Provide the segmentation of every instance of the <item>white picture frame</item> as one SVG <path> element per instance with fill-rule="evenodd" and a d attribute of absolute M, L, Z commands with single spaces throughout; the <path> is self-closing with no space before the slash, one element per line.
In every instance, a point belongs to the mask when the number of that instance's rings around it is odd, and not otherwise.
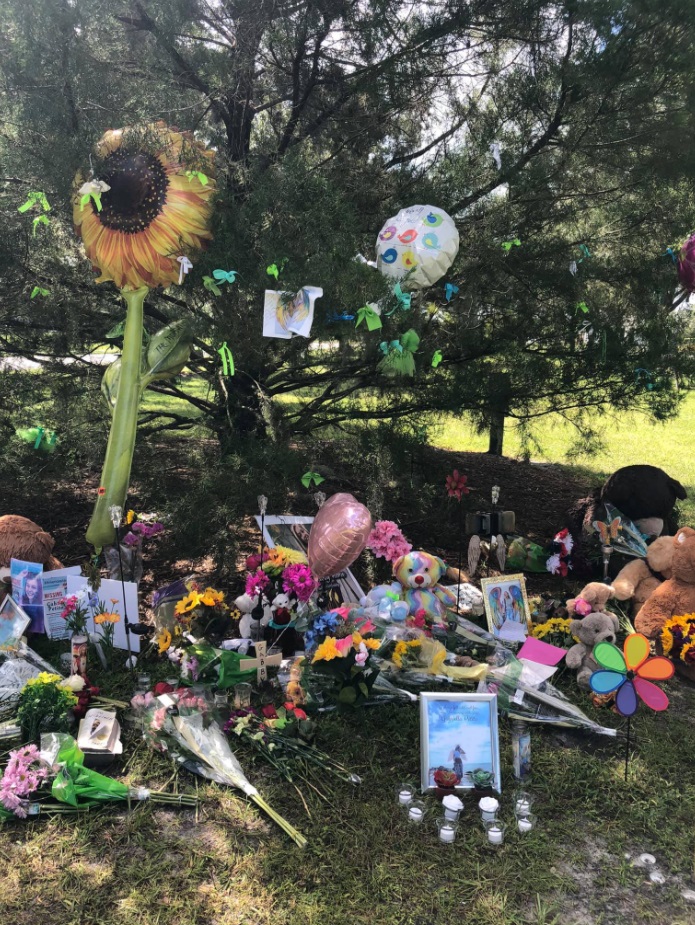
<path fill-rule="evenodd" d="M 440 693 L 422 692 L 420 696 L 421 767 L 421 787 L 423 792 L 437 788 L 433 775 L 441 766 L 460 775 L 460 780 L 454 789 L 459 790 L 475 789 L 476 785 L 471 777 L 473 771 L 480 769 L 492 775 L 490 785 L 496 792 L 501 793 L 501 775 L 497 705 L 497 695 L 492 693 Z"/>
<path fill-rule="evenodd" d="M 264 543 L 270 548 L 281 545 L 307 554 L 309 533 L 315 518 L 308 516 L 284 515 L 266 515 L 263 524 L 263 533 Z M 328 581 L 328 587 L 329 597 L 333 593 L 340 595 L 340 601 L 331 601 L 331 607 L 338 606 L 345 602 L 358 603 L 365 594 L 350 569 L 346 569 Z M 261 515 L 256 515 L 256 521 L 260 530 L 262 521 Z"/>

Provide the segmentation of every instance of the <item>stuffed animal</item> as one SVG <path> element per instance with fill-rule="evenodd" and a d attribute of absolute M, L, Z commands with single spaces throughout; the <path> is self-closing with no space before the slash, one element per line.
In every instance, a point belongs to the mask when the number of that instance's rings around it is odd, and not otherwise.
<path fill-rule="evenodd" d="M 22 516 L 9 514 L 0 517 L 0 569 L 9 569 L 11 558 L 32 562 L 41 563 L 46 571 L 62 568 L 62 564 L 51 554 L 55 543 L 53 537 L 32 521 Z"/>
<path fill-rule="evenodd" d="M 448 608 L 456 608 L 456 596 L 447 588 L 439 584 L 439 580 L 446 570 L 446 565 L 441 559 L 421 551 L 412 551 L 396 560 L 393 565 L 393 573 L 403 589 L 403 596 L 409 608 L 409 615 L 415 615 L 417 611 L 424 610 L 428 620 L 432 622 L 441 622 L 445 617 Z"/>
<path fill-rule="evenodd" d="M 593 657 L 593 649 L 596 644 L 603 641 L 615 643 L 619 625 L 617 617 L 610 613 L 594 612 L 579 620 L 573 620 L 570 624 L 570 631 L 574 636 L 578 637 L 580 641 L 569 649 L 565 657 L 565 662 L 568 668 L 578 670 L 577 677 L 578 686 L 584 690 L 590 690 L 589 679 L 592 673 L 597 670 L 599 666 Z"/>
<path fill-rule="evenodd" d="M 646 559 L 638 558 L 629 561 L 613 580 L 614 596 L 617 600 L 631 602 L 630 612 L 633 617 L 637 615 L 645 602 L 661 583 L 672 576 L 673 536 L 660 536 L 648 546 Z"/>
<path fill-rule="evenodd" d="M 603 612 L 607 601 L 615 595 L 613 586 L 600 582 L 589 582 L 577 596 L 566 601 L 566 605 L 568 612 L 572 615 L 576 614 L 583 616 L 596 612 Z"/>
<path fill-rule="evenodd" d="M 242 615 L 239 624 L 239 633 L 242 638 L 251 639 L 262 639 L 264 635 L 262 631 L 269 623 L 272 617 L 272 611 L 271 606 L 264 601 L 264 616 L 259 622 L 250 615 L 258 603 L 258 598 L 244 593 L 235 599 L 235 605 Z"/>
<path fill-rule="evenodd" d="M 379 618 L 383 620 L 398 622 L 403 622 L 409 614 L 409 605 L 402 598 L 402 589 L 400 584 L 395 581 L 388 585 L 384 584 L 372 588 L 367 595 L 360 598 L 361 615 L 371 619 Z"/>
<path fill-rule="evenodd" d="M 665 622 L 673 616 L 689 614 L 695 612 L 695 530 L 687 526 L 678 531 L 672 541 L 671 577 L 656 588 L 644 604 L 634 622 L 635 629 L 652 640 L 658 636 Z"/>
<path fill-rule="evenodd" d="M 286 690 L 287 701 L 291 701 L 294 707 L 303 707 L 306 703 L 306 693 L 301 685 L 302 673 L 302 668 L 304 659 L 300 657 L 293 661 L 290 668 L 290 675 Z"/>

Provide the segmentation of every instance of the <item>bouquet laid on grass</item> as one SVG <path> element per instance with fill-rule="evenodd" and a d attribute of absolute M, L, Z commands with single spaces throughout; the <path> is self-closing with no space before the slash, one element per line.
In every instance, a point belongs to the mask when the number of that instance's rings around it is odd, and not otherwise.
<path fill-rule="evenodd" d="M 362 780 L 313 744 L 315 725 L 301 708 L 288 702 L 276 710 L 273 705 L 267 705 L 259 710 L 236 710 L 225 725 L 224 730 L 231 738 L 235 736 L 248 744 L 287 781 L 294 784 L 296 779 L 300 778 L 319 791 L 327 774 L 357 785 Z"/>
<path fill-rule="evenodd" d="M 555 617 L 534 625 L 532 631 L 532 636 L 543 641 L 561 648 L 570 648 L 576 641 L 570 630 L 571 619 Z"/>
<path fill-rule="evenodd" d="M 153 802 L 190 806 L 196 806 L 196 798 L 155 791 L 139 787 L 134 788 L 84 766 L 84 755 L 71 736 L 63 734 L 51 734 L 43 737 L 41 752 L 32 744 L 11 752 L 0 781 L 0 820 L 6 821 L 15 818 L 26 818 L 40 813 L 81 812 L 108 802 L 125 802 L 149 800 Z"/>
<path fill-rule="evenodd" d="M 688 666 L 695 665 L 695 613 L 672 617 L 664 624 L 659 638 L 663 655 L 671 658 L 674 662 L 679 660 Z"/>
<path fill-rule="evenodd" d="M 150 694 L 138 695 L 130 703 L 142 719 L 145 737 L 155 749 L 166 752 L 183 767 L 193 773 L 224 785 L 238 788 L 266 813 L 302 848 L 307 844 L 305 837 L 269 805 L 247 779 L 222 730 L 211 716 L 204 698 L 195 697 L 187 688 L 159 697 Z"/>
<path fill-rule="evenodd" d="M 225 594 L 211 587 L 204 588 L 194 581 L 186 583 L 189 593 L 177 603 L 174 610 L 176 622 L 174 629 L 174 636 L 179 636 L 187 631 L 197 638 L 223 638 L 230 627 L 229 608 L 225 601 Z M 171 643 L 171 634 L 165 631 L 169 639 L 162 640 L 162 633 L 158 638 L 160 652 L 166 650 Z M 163 647 L 163 641 L 169 644 Z"/>
<path fill-rule="evenodd" d="M 341 706 L 350 707 L 362 705 L 370 696 L 379 671 L 372 658 L 372 654 L 380 645 L 379 641 L 371 635 L 376 628 L 370 621 L 354 622 L 347 607 L 343 607 L 318 616 L 314 619 L 305 635 L 305 643 L 308 657 L 305 663 L 304 682 L 314 692 L 320 692 L 331 701 Z"/>

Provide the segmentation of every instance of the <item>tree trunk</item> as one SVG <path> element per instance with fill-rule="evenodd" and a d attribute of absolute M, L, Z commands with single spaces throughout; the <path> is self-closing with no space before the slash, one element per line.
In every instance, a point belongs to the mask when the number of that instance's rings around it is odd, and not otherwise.
<path fill-rule="evenodd" d="M 505 416 L 503 411 L 495 411 L 491 413 L 490 419 L 489 440 L 488 454 L 499 456 L 503 455 L 504 430 Z"/>
<path fill-rule="evenodd" d="M 488 454 L 503 456 L 504 428 L 505 418 L 508 413 L 511 387 L 511 377 L 509 373 L 491 373 L 489 379 L 490 392 L 489 435 L 489 443 Z"/>

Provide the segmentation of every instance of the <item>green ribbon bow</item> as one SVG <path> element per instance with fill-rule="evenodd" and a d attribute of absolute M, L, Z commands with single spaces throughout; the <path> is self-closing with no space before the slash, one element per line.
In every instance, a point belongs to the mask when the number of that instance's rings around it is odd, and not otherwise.
<path fill-rule="evenodd" d="M 307 471 L 301 478 L 301 483 L 305 488 L 309 488 L 313 482 L 316 487 L 326 480 L 317 472 Z"/>
<path fill-rule="evenodd" d="M 33 227 L 32 234 L 33 238 L 36 234 L 37 228 L 39 224 L 49 225 L 49 220 L 46 215 L 41 214 L 41 215 L 35 217 L 32 222 Z"/>
<path fill-rule="evenodd" d="M 576 312 L 580 311 L 586 314 L 589 312 L 589 308 L 585 301 L 583 301 L 576 304 Z"/>
<path fill-rule="evenodd" d="M 213 272 L 213 277 L 221 284 L 225 283 L 232 284 L 236 281 L 236 277 L 239 272 L 235 270 L 227 271 L 220 269 L 215 269 Z"/>
<path fill-rule="evenodd" d="M 209 178 L 202 171 L 190 170 L 186 170 L 184 175 L 188 178 L 189 184 L 194 179 L 198 179 L 202 186 L 206 186 L 209 182 Z"/>
<path fill-rule="evenodd" d="M 415 366 L 414 353 L 418 350 L 420 341 L 419 335 L 411 328 L 397 340 L 389 342 L 384 341 L 380 345 L 380 349 L 386 354 L 377 367 L 378 371 L 387 377 L 404 376 L 413 376 L 415 372 Z"/>
<path fill-rule="evenodd" d="M 225 340 L 225 342 L 218 350 L 222 362 L 223 372 L 224 377 L 235 375 L 235 367 L 232 353 Z"/>
<path fill-rule="evenodd" d="M 50 290 L 41 287 L 35 284 L 31 292 L 30 298 L 33 299 L 39 295 L 43 297 L 50 295 Z"/>
<path fill-rule="evenodd" d="M 215 295 L 217 296 L 221 295 L 221 289 L 217 285 L 214 280 L 211 276 L 203 276 L 202 279 L 204 287 Z"/>
<path fill-rule="evenodd" d="M 433 354 L 431 364 L 432 368 L 437 368 L 440 363 L 442 362 L 443 356 L 441 351 L 437 349 Z"/>
<path fill-rule="evenodd" d="M 507 253 L 510 251 L 513 246 L 521 246 L 521 241 L 518 237 L 508 241 L 503 242 L 501 245 L 502 249 Z"/>
<path fill-rule="evenodd" d="M 45 194 L 41 191 L 33 191 L 28 194 L 28 197 L 24 204 L 18 207 L 18 212 L 23 213 L 27 211 L 35 205 L 40 205 L 44 212 L 50 211 L 51 207 Z"/>
<path fill-rule="evenodd" d="M 266 268 L 267 274 L 274 277 L 277 281 L 280 273 L 284 268 L 287 262 L 288 262 L 288 258 L 283 258 L 279 268 L 276 263 L 273 263 Z"/>
<path fill-rule="evenodd" d="M 102 212 L 101 191 L 94 190 L 81 196 L 80 203 L 82 211 L 85 206 L 89 204 L 91 198 L 94 200 L 98 212 Z"/>
<path fill-rule="evenodd" d="M 378 313 L 368 304 L 357 310 L 357 320 L 355 325 L 356 329 L 364 320 L 366 324 L 368 331 L 374 331 L 382 328 L 382 322 Z"/>

